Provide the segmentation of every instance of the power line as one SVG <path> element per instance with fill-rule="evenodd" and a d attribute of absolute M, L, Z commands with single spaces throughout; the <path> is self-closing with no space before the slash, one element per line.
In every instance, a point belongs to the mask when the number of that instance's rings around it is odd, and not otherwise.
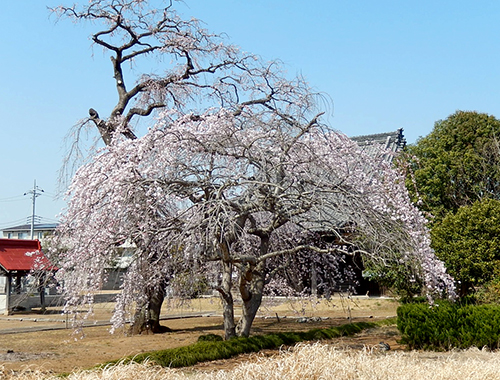
<path fill-rule="evenodd" d="M 59 223 L 60 221 L 60 220 L 52 218 L 42 217 L 38 217 L 40 218 L 42 223 L 53 223 L 51 224 Z"/>
<path fill-rule="evenodd" d="M 19 225 L 32 224 L 32 236 L 34 233 L 34 224 L 46 223 L 49 224 L 58 224 L 60 221 L 56 219 L 39 216 L 38 217 L 35 213 L 36 198 L 40 196 L 47 197 L 54 199 L 56 195 L 45 191 L 38 187 L 35 179 L 33 188 L 28 191 L 22 195 L 14 196 L 10 197 L 0 198 L 0 203 L 5 203 L 26 201 L 26 195 L 29 195 L 32 201 L 32 214 L 26 218 L 5 222 L 0 223 L 0 231 L 4 228 L 8 228 Z"/>
<path fill-rule="evenodd" d="M 23 201 L 26 199 L 22 196 L 18 196 L 14 197 L 4 198 L 0 199 L 0 202 L 12 202 Z"/>
<path fill-rule="evenodd" d="M 58 197 L 58 196 L 59 195 L 55 194 L 45 191 L 43 195 L 42 193 L 42 196 L 47 197 L 53 198 Z"/>
<path fill-rule="evenodd" d="M 23 201 L 27 199 L 24 196 L 28 193 L 26 193 L 23 195 L 14 196 L 12 197 L 0 198 L 0 202 L 8 202 Z M 41 196 L 53 199 L 59 196 L 59 195 L 44 191 L 43 190 L 43 194 L 40 194 Z"/>
<path fill-rule="evenodd" d="M 21 218 L 23 219 L 20 219 L 8 222 L 0 223 L 0 228 L 6 227 L 10 227 L 19 224 L 24 224 L 26 220 L 26 218 Z"/>
<path fill-rule="evenodd" d="M 15 220 L 6 222 L 0 223 L 0 231 L 4 229 L 5 228 L 15 227 L 16 226 L 30 224 L 32 217 L 33 216 L 28 216 L 28 217 Z M 35 220 L 37 224 L 59 224 L 60 220 L 35 215 Z"/>

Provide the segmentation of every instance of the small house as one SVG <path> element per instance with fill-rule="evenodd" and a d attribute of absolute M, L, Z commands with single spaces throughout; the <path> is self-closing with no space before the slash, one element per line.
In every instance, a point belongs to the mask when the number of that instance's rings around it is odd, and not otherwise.
<path fill-rule="evenodd" d="M 25 224 L 7 228 L 2 230 L 3 238 L 12 239 L 31 239 L 32 229 L 33 231 L 33 238 L 38 240 L 43 241 L 45 237 L 52 235 L 57 227 L 59 223 L 36 223 L 32 226 L 31 224 Z"/>
<path fill-rule="evenodd" d="M 9 239 L 0 239 L 0 313 L 8 314 L 15 307 L 21 305 L 22 301 L 31 293 L 40 293 L 40 306 L 44 309 L 45 291 L 41 285 L 42 284 L 29 282 L 27 276 L 31 273 L 39 274 L 38 281 L 39 283 L 45 272 L 55 269 L 50 262 L 42 252 L 39 240 Z"/>

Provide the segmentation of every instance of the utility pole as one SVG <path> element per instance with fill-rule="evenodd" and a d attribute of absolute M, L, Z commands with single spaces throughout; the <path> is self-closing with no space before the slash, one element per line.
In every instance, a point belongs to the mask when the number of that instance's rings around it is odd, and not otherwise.
<path fill-rule="evenodd" d="M 36 184 L 36 180 L 34 180 L 34 184 L 33 189 L 28 191 L 23 195 L 27 195 L 30 194 L 32 199 L 32 206 L 31 227 L 31 240 L 35 239 L 34 238 L 34 226 L 36 215 L 35 216 L 35 211 L 36 197 L 40 196 L 43 191 L 44 193 L 44 190 L 40 189 Z"/>

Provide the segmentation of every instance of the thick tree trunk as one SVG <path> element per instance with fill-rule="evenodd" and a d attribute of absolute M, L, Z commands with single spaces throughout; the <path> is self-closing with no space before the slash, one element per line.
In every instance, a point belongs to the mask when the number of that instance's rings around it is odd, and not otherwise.
<path fill-rule="evenodd" d="M 264 263 L 260 263 L 256 268 L 249 265 L 241 273 L 239 290 L 242 298 L 242 316 L 237 325 L 236 332 L 238 336 L 248 337 L 255 317 L 261 305 L 262 301 L 264 285 L 264 275 L 263 273 Z"/>
<path fill-rule="evenodd" d="M 167 327 L 160 325 L 160 315 L 161 309 L 165 296 L 164 283 L 160 286 L 152 290 L 149 296 L 148 304 L 141 307 L 139 307 L 134 318 L 134 322 L 131 327 L 130 330 L 132 334 L 139 334 L 145 331 L 150 331 L 154 333 L 161 333 L 170 331 L 172 330 Z M 112 141 L 113 135 L 116 129 L 116 125 L 111 122 L 107 122 L 99 117 L 98 111 L 90 107 L 89 112 L 90 118 L 95 124 L 100 134 L 102 139 L 106 146 L 110 145 Z M 122 134 L 129 139 L 133 140 L 137 138 L 133 132 L 127 127 Z M 120 95 L 120 102 L 122 99 L 122 95 Z M 116 116 L 116 112 L 112 116 Z M 125 104 L 123 108 L 127 105 Z"/>
<path fill-rule="evenodd" d="M 171 331 L 171 329 L 165 326 L 160 325 L 160 317 L 161 309 L 165 296 L 164 287 L 162 286 L 152 290 L 150 295 L 148 304 L 138 309 L 134 317 L 134 322 L 130 329 L 130 333 L 135 334 L 140 334 L 144 332 L 163 333 Z"/>
<path fill-rule="evenodd" d="M 220 292 L 223 306 L 223 310 L 224 330 L 226 340 L 236 336 L 236 329 L 234 315 L 234 304 L 233 297 L 231 293 L 232 283 L 232 263 L 223 260 L 223 265 L 222 282 L 221 287 L 217 290 Z"/>
<path fill-rule="evenodd" d="M 168 327 L 160 325 L 160 319 L 161 309 L 165 296 L 165 291 L 163 287 L 159 289 L 155 289 L 151 295 L 149 301 L 149 318 L 148 322 L 152 332 L 155 333 L 162 333 L 172 331 Z"/>
<path fill-rule="evenodd" d="M 250 298 L 246 300 L 243 300 L 242 309 L 242 314 L 241 318 L 238 323 L 236 330 L 238 336 L 248 337 L 250 334 L 251 328 L 256 315 L 261 305 L 262 299 L 262 292 L 257 294 L 252 294 Z"/>

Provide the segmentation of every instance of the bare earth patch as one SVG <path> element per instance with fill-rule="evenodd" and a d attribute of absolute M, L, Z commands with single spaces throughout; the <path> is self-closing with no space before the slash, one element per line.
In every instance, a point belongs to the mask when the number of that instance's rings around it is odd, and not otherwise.
<path fill-rule="evenodd" d="M 0 318 L 0 361 L 6 371 L 41 370 L 50 373 L 59 373 L 88 368 L 104 362 L 139 353 L 188 345 L 197 341 L 198 337 L 209 333 L 223 335 L 223 328 L 218 299 L 204 299 L 181 305 L 172 301 L 165 305 L 162 315 L 176 318 L 162 321 L 174 332 L 162 334 L 147 334 L 135 336 L 127 336 L 124 329 L 112 335 L 109 332 L 110 325 L 99 325 L 109 319 L 112 309 L 112 304 L 98 304 L 90 322 L 98 326 L 83 328 L 83 335 L 72 330 L 62 315 L 55 310 L 50 314 L 25 313 Z M 336 298 L 332 302 L 282 301 L 268 301 L 254 324 L 253 333 L 258 334 L 283 331 L 303 331 L 318 327 L 326 328 L 350 322 L 349 317 L 354 321 L 372 321 L 396 315 L 397 302 L 390 299 L 360 297 L 355 299 Z M 374 347 L 381 341 L 388 343 L 393 351 L 402 349 L 397 343 L 398 335 L 396 327 L 383 327 L 363 332 L 355 337 L 344 337 L 331 342 L 334 346 L 361 349 Z M 252 355 L 243 355 L 234 359 L 200 364 L 194 368 L 232 368 L 240 362 L 249 360 Z M 275 355 L 277 351 L 269 350 L 259 355 Z M 197 314 L 212 315 L 200 317 L 188 317 Z M 302 317 L 310 318 L 301 323 L 297 322 Z M 317 320 L 311 317 L 321 317 L 321 321 Z M 13 331 L 20 332 L 4 334 Z"/>

